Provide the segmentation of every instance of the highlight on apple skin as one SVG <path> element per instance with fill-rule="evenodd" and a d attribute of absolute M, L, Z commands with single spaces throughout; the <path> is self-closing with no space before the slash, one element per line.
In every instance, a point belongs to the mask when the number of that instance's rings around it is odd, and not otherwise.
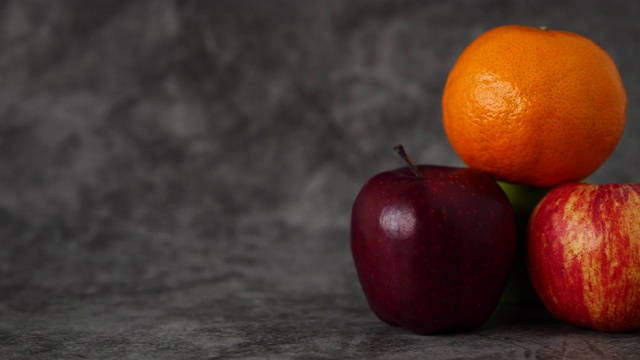
<path fill-rule="evenodd" d="M 576 182 L 559 186 L 547 194 L 533 211 L 528 230 L 528 262 L 532 283 L 541 300 L 548 310 L 558 318 L 576 326 L 610 332 L 630 331 L 640 328 L 640 183 L 593 185 Z"/>

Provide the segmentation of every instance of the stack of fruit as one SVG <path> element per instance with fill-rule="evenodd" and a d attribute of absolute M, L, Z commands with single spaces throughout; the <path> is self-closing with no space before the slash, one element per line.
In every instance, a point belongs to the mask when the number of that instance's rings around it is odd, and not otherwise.
<path fill-rule="evenodd" d="M 484 33 L 463 51 L 448 77 L 442 100 L 444 129 L 453 148 L 469 168 L 415 165 L 400 146 L 396 148 L 409 166 L 376 175 L 364 184 L 352 208 L 351 246 L 358 277 L 372 311 L 385 322 L 423 334 L 477 328 L 487 320 L 500 301 L 526 304 L 537 298 L 558 318 L 578 326 L 605 331 L 627 331 L 640 328 L 640 184 L 592 185 L 582 182 L 605 162 L 618 143 L 625 125 L 626 95 L 618 70 L 609 55 L 591 40 L 573 33 L 520 26 L 502 26 Z M 528 279 L 533 286 L 527 294 Z"/>

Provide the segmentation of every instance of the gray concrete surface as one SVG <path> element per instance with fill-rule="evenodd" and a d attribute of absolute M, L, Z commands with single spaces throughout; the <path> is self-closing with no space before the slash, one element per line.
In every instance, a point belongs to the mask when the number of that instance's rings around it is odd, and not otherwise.
<path fill-rule="evenodd" d="M 493 26 L 514 23 L 569 30 L 589 36 L 610 52 L 620 69 L 629 97 L 627 128 L 615 153 L 589 180 L 597 182 L 630 182 L 640 178 L 637 164 L 640 105 L 640 3 L 631 1 L 512 2 L 490 1 L 48 1 L 0 2 L 0 359 L 140 358 L 159 359 L 241 358 L 374 358 L 486 359 L 635 358 L 640 354 L 639 333 L 607 334 L 574 328 L 556 321 L 543 310 L 502 306 L 488 324 L 475 332 L 424 337 L 382 324 L 369 311 L 357 283 L 349 249 L 348 228 L 351 204 L 362 184 L 375 173 L 401 165 L 392 145 L 403 143 L 418 163 L 463 165 L 448 144 L 441 125 L 440 97 L 448 71 L 466 43 Z"/>

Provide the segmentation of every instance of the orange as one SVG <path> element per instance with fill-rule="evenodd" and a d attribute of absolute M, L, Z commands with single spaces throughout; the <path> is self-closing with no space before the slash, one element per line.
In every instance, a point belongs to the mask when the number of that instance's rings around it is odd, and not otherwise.
<path fill-rule="evenodd" d="M 619 141 L 625 125 L 626 93 L 617 67 L 607 52 L 591 40 L 575 33 L 522 26 L 510 25 L 495 28 L 481 35 L 463 51 L 448 76 L 442 99 L 444 129 L 454 150 L 468 166 L 487 172 L 499 179 L 514 183 L 536 186 L 554 186 L 565 182 L 584 179 L 597 170 L 611 154 Z"/>

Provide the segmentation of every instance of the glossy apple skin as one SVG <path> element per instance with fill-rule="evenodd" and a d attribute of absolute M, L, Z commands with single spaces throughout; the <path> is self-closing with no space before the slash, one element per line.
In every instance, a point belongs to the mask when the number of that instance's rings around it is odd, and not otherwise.
<path fill-rule="evenodd" d="M 540 299 L 550 312 L 562 320 L 581 327 L 610 332 L 628 331 L 640 328 L 640 184 L 621 184 L 591 185 L 583 183 L 569 183 L 556 188 L 547 194 L 534 210 L 529 224 L 528 261 L 532 283 Z"/>
<path fill-rule="evenodd" d="M 378 174 L 369 180 L 359 192 L 352 209 L 351 234 L 351 249 L 360 283 L 373 313 L 386 323 L 400 326 L 420 334 L 431 334 L 453 330 L 470 330 L 482 325 L 496 308 L 511 270 L 516 242 L 516 230 L 513 210 L 504 192 L 490 176 L 476 170 L 424 165 L 417 167 L 424 177 L 417 177 L 408 167 Z"/>

